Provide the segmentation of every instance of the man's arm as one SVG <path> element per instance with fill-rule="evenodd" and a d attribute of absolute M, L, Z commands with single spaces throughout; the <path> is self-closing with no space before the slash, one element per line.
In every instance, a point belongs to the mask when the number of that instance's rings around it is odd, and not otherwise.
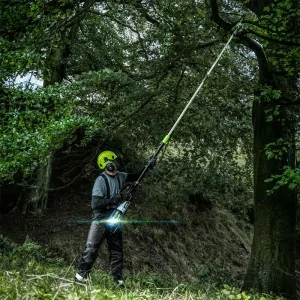
<path fill-rule="evenodd" d="M 92 209 L 104 209 L 109 205 L 117 205 L 119 202 L 119 198 L 121 197 L 117 197 L 120 195 L 114 196 L 116 197 L 110 198 L 110 199 L 99 196 L 93 195 L 92 198 Z"/>
<path fill-rule="evenodd" d="M 138 179 L 143 171 L 145 167 L 144 167 L 137 172 L 133 173 L 127 173 L 127 178 L 126 176 L 125 182 L 132 182 L 138 180 Z M 151 157 L 148 163 L 149 165 L 146 172 L 151 171 L 153 169 L 156 164 L 156 158 L 153 158 Z"/>
<path fill-rule="evenodd" d="M 144 167 L 138 171 L 134 173 L 127 173 L 127 178 L 126 176 L 125 182 L 132 182 L 137 181 L 137 180 L 140 176 L 144 169 Z"/>

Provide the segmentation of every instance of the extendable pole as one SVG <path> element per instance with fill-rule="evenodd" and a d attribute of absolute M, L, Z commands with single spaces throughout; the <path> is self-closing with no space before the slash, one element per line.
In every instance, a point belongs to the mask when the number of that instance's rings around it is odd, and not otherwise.
<path fill-rule="evenodd" d="M 202 81 L 185 107 L 176 121 L 173 126 L 163 140 L 152 157 L 152 159 L 156 159 L 161 151 L 164 147 L 169 141 L 171 137 L 172 134 L 183 117 L 195 98 L 202 88 L 205 82 L 206 81 L 217 64 L 228 46 L 237 32 L 240 26 L 243 19 L 243 17 L 237 24 L 235 29 L 227 42 L 211 67 L 206 74 Z M 145 175 L 151 163 L 151 159 L 144 169 L 137 181 L 135 182 L 134 187 L 136 187 L 140 182 Z"/>
<path fill-rule="evenodd" d="M 161 151 L 168 143 L 174 131 L 188 109 L 194 100 L 195 98 L 202 88 L 204 84 L 217 64 L 228 46 L 237 32 L 242 22 L 243 17 L 237 24 L 235 29 L 232 34 L 215 61 L 211 67 L 206 74 L 202 81 L 189 101 L 177 119 L 173 126 L 163 140 L 156 150 L 152 158 L 154 160 L 156 159 Z M 146 174 L 151 164 L 151 159 L 143 170 L 138 179 L 131 187 L 126 195 L 125 199 L 112 214 L 108 220 L 108 223 L 115 223 L 122 219 L 130 204 L 132 200 L 133 196 L 132 194 Z"/>

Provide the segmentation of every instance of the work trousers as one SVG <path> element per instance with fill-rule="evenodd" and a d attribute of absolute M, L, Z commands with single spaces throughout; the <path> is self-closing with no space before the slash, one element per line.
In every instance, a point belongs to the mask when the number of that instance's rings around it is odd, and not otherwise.
<path fill-rule="evenodd" d="M 114 280 L 122 280 L 123 260 L 123 245 L 122 230 L 120 226 L 114 233 L 107 224 L 103 223 L 99 220 L 93 220 L 90 227 L 87 240 L 84 251 L 80 260 L 79 265 L 79 274 L 85 278 L 90 272 L 95 261 L 97 257 L 97 253 L 104 240 L 106 239 L 108 247 L 110 264 L 111 274 Z"/>

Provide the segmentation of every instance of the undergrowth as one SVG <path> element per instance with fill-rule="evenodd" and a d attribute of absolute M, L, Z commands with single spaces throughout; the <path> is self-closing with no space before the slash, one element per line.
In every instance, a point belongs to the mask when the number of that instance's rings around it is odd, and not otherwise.
<path fill-rule="evenodd" d="M 196 299 L 219 300 L 235 299 L 250 300 L 279 300 L 284 298 L 277 297 L 273 295 L 266 295 L 241 291 L 237 288 L 226 285 L 218 286 L 212 284 L 208 285 L 187 285 L 182 282 L 170 281 L 166 278 L 161 278 L 155 277 L 150 274 L 138 274 L 126 279 L 126 289 L 116 289 L 116 288 L 108 275 L 94 271 L 86 284 L 75 283 L 73 279 L 75 269 L 73 265 L 68 265 L 54 253 L 48 251 L 31 241 L 27 241 L 22 245 L 13 244 L 7 239 L 0 235 L 0 254 L 1 258 L 0 267 L 0 299 L 101 299 L 160 299 L 167 300 L 187 299 L 192 300 Z"/>

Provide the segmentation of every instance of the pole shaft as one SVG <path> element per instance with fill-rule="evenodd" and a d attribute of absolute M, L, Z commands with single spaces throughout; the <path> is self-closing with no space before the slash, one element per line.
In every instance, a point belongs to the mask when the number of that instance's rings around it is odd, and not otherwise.
<path fill-rule="evenodd" d="M 227 47 L 233 38 L 236 32 L 236 30 L 235 30 L 225 45 L 214 63 L 206 74 L 202 81 L 193 95 L 180 115 L 169 132 L 168 135 L 171 136 L 173 132 L 191 104 L 203 86 L 205 82 L 210 75 L 212 71 L 215 67 L 219 61 Z"/>

